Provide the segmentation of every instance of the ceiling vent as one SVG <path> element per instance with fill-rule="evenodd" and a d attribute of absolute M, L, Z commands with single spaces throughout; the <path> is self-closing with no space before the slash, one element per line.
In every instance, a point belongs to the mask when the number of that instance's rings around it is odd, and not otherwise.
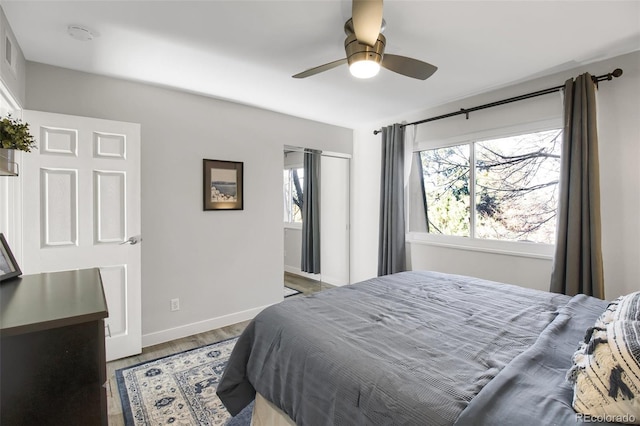
<path fill-rule="evenodd" d="M 69 25 L 67 29 L 68 34 L 73 38 L 80 41 L 90 41 L 94 39 L 96 35 L 93 31 L 81 25 Z"/>
<path fill-rule="evenodd" d="M 5 58 L 8 64 L 11 66 L 13 65 L 13 45 L 9 37 L 5 37 Z"/>

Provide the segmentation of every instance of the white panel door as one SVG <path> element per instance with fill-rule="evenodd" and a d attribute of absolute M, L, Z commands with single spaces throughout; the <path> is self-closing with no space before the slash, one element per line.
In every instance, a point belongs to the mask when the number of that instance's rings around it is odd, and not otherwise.
<path fill-rule="evenodd" d="M 21 173 L 23 184 L 23 249 L 24 257 L 21 268 L 25 274 L 95 267 L 100 268 L 109 314 L 106 324 L 106 345 L 107 361 L 141 353 L 141 318 L 140 175 L 140 128 L 138 124 L 24 110 L 24 117 L 37 141 L 38 149 L 24 155 Z"/>

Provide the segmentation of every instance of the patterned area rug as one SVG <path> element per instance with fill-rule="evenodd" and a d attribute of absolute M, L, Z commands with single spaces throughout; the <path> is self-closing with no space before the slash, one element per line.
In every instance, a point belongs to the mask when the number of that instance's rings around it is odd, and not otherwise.
<path fill-rule="evenodd" d="M 301 293 L 301 291 L 285 286 L 284 287 L 284 298 L 296 295 Z"/>
<path fill-rule="evenodd" d="M 227 340 L 118 370 L 116 375 L 126 426 L 169 425 L 224 425 L 231 417 L 215 393 L 218 384 L 237 338 Z"/>

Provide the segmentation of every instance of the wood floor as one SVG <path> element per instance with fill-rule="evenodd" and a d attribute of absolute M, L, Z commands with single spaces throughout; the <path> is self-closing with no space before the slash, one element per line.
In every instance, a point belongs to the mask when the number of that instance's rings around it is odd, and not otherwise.
<path fill-rule="evenodd" d="M 311 280 L 311 279 L 297 275 L 291 273 L 285 272 L 284 277 L 284 285 L 291 288 L 301 291 L 305 295 L 311 294 L 320 291 L 336 287 L 319 281 Z"/>
<path fill-rule="evenodd" d="M 107 363 L 107 370 L 108 384 L 107 388 L 108 422 L 109 426 L 124 426 L 124 421 L 120 399 L 115 376 L 116 370 L 159 358 L 176 353 L 185 351 L 240 335 L 250 321 L 240 323 L 218 329 L 153 346 L 144 348 L 141 354 Z M 286 286 L 299 290 L 302 294 L 290 297 L 299 297 L 334 287 L 333 286 L 285 272 L 284 282 Z"/>

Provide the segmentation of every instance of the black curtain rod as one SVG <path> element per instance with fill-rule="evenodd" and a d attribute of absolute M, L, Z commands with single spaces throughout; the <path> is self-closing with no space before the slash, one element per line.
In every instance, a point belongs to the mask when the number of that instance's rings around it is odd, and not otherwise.
<path fill-rule="evenodd" d="M 469 113 L 484 109 L 506 104 L 527 99 L 560 91 L 566 87 L 563 85 L 541 90 L 486 104 L 467 109 L 463 108 L 458 111 L 434 117 L 429 118 L 414 122 L 401 125 L 403 127 L 425 123 L 451 117 L 464 114 L 468 120 L 469 116 Z M 598 82 L 606 80 L 609 81 L 614 78 L 620 77 L 623 73 L 623 69 L 618 68 L 611 72 L 597 77 L 592 76 L 592 80 L 597 84 Z M 372 134 L 376 135 L 382 131 L 380 130 L 374 130 Z"/>

